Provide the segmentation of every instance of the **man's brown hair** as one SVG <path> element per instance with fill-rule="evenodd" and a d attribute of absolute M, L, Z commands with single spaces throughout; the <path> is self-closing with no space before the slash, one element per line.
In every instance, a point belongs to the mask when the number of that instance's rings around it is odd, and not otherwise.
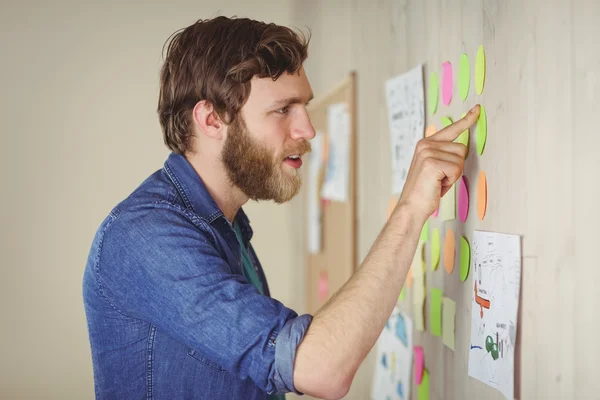
<path fill-rule="evenodd" d="M 307 56 L 309 37 L 285 27 L 244 18 L 228 18 L 223 16 L 199 21 L 174 33 L 168 41 L 167 52 L 160 76 L 160 89 L 158 107 L 159 120 L 162 128 L 165 143 L 169 149 L 180 154 L 191 150 L 192 122 L 192 110 L 198 101 L 205 100 L 211 104 L 221 119 L 228 125 L 236 119 L 240 110 L 250 95 L 250 81 L 253 77 L 278 79 L 283 73 L 295 73 L 300 69 Z"/>

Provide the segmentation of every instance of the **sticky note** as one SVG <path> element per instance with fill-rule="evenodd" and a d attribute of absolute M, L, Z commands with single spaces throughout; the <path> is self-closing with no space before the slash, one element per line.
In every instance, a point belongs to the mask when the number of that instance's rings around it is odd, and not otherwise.
<path fill-rule="evenodd" d="M 415 327 L 418 331 L 423 332 L 425 328 L 424 311 L 425 298 L 426 294 L 425 283 L 425 274 L 415 275 L 413 277 L 414 282 L 413 295 L 413 314 L 415 325 Z"/>
<path fill-rule="evenodd" d="M 405 282 L 406 287 L 411 288 L 413 284 L 412 268 L 412 264 L 407 274 L 407 276 Z"/>
<path fill-rule="evenodd" d="M 429 374 L 427 369 L 423 369 L 423 375 L 421 383 L 418 387 L 418 394 L 417 399 L 420 400 L 428 400 L 429 396 Z"/>
<path fill-rule="evenodd" d="M 458 205 L 458 212 L 459 218 L 463 223 L 466 222 L 468 214 L 469 204 L 468 182 L 467 177 L 463 176 L 459 180 Z"/>
<path fill-rule="evenodd" d="M 454 184 L 442 198 L 440 201 L 440 215 L 443 221 L 446 221 L 455 219 L 456 213 L 456 184 Z"/>
<path fill-rule="evenodd" d="M 487 181 L 485 172 L 482 169 L 479 174 L 477 188 L 477 204 L 478 216 L 480 220 L 483 220 L 486 212 L 487 204 Z"/>
<path fill-rule="evenodd" d="M 429 240 L 429 234 L 428 236 L 429 230 L 429 220 L 427 220 L 424 225 L 421 232 L 419 241 L 425 241 L 425 242 Z"/>
<path fill-rule="evenodd" d="M 439 205 L 438 207 L 434 212 L 432 215 L 433 218 L 434 216 L 434 218 L 438 216 L 439 212 Z"/>
<path fill-rule="evenodd" d="M 327 271 L 321 271 L 319 276 L 318 287 L 318 296 L 320 301 L 323 301 L 327 299 L 328 295 L 328 276 Z"/>
<path fill-rule="evenodd" d="M 404 300 L 406 296 L 405 291 L 405 286 L 403 286 L 399 296 L 398 299 L 399 301 L 403 301 Z"/>
<path fill-rule="evenodd" d="M 437 110 L 439 91 L 439 83 L 437 75 L 434 71 L 430 75 L 428 93 L 428 101 L 429 111 L 432 116 Z"/>
<path fill-rule="evenodd" d="M 424 302 L 425 304 L 424 298 L 419 301 L 415 302 L 413 302 L 413 313 L 414 317 L 415 329 L 420 332 L 424 332 L 425 328 L 424 309 Z"/>
<path fill-rule="evenodd" d="M 433 336 L 441 336 L 442 334 L 442 289 L 432 288 L 431 293 L 429 304 L 430 304 L 430 330 Z"/>
<path fill-rule="evenodd" d="M 444 247 L 444 266 L 447 273 L 450 274 L 452 273 L 454 267 L 455 251 L 455 242 L 454 233 L 452 229 L 448 228 L 445 238 Z"/>
<path fill-rule="evenodd" d="M 397 203 L 398 203 L 398 199 L 396 197 L 392 197 L 390 200 L 386 216 L 386 221 L 389 220 L 389 219 L 395 208 Z"/>
<path fill-rule="evenodd" d="M 422 383 L 424 372 L 424 350 L 422 346 L 414 346 L 414 370 L 415 382 L 418 386 Z"/>
<path fill-rule="evenodd" d="M 486 58 L 484 48 L 481 44 L 478 49 L 476 54 L 475 69 L 475 80 L 476 94 L 481 95 L 483 91 L 485 81 L 486 69 Z"/>
<path fill-rule="evenodd" d="M 437 132 L 435 125 L 430 125 L 426 127 L 425 133 L 425 137 L 427 137 L 431 136 Z"/>
<path fill-rule="evenodd" d="M 454 142 L 458 143 L 462 143 L 465 147 L 469 148 L 469 130 L 468 128 L 462 132 Z M 465 117 L 466 113 L 462 113 L 461 119 Z M 465 156 L 465 160 L 468 156 L 468 151 Z"/>
<path fill-rule="evenodd" d="M 453 82 L 452 70 L 452 66 L 450 62 L 444 62 L 442 65 L 443 72 L 442 77 L 442 101 L 444 105 L 450 104 L 452 98 Z"/>
<path fill-rule="evenodd" d="M 423 251 L 425 242 L 420 240 L 417 246 L 417 248 L 413 257 L 412 266 L 413 277 L 416 276 L 424 275 L 425 270 L 424 265 Z"/>
<path fill-rule="evenodd" d="M 434 228 L 432 231 L 431 244 L 431 268 L 434 272 L 436 270 L 439 264 L 440 256 L 440 234 L 438 228 Z"/>
<path fill-rule="evenodd" d="M 443 127 L 446 127 L 452 124 L 453 122 L 451 118 L 446 116 L 444 116 L 440 118 L 440 119 L 442 123 Z"/>
<path fill-rule="evenodd" d="M 455 350 L 455 325 L 456 303 L 451 299 L 447 297 L 443 297 L 442 304 L 443 302 L 442 311 L 442 340 L 444 344 L 450 349 Z"/>
<path fill-rule="evenodd" d="M 484 107 L 480 104 L 480 114 L 478 120 L 476 124 L 476 134 L 475 136 L 477 151 L 479 155 L 483 155 L 482 154 L 484 150 L 487 138 L 487 120 L 486 113 Z"/>
<path fill-rule="evenodd" d="M 461 236 L 460 245 L 460 280 L 464 282 L 467 278 L 469 273 L 470 263 L 470 247 L 467 239 Z"/>
<path fill-rule="evenodd" d="M 460 55 L 459 68 L 459 83 L 458 81 L 459 89 L 459 95 L 463 101 L 467 99 L 470 86 L 470 65 L 468 55 L 464 53 Z"/>

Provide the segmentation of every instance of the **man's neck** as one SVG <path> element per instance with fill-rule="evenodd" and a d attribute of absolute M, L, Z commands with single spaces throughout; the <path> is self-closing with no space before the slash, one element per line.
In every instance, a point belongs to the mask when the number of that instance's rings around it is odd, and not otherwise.
<path fill-rule="evenodd" d="M 186 153 L 185 157 L 190 163 L 206 187 L 209 193 L 215 201 L 217 205 L 227 219 L 232 223 L 239 209 L 248 201 L 248 197 L 239 189 L 231 184 L 226 173 L 224 166 L 218 161 L 212 159 L 198 152 L 199 153 Z"/>

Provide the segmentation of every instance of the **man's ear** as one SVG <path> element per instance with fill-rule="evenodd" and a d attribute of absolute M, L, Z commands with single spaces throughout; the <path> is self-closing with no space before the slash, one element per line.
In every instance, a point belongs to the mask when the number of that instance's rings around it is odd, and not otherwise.
<path fill-rule="evenodd" d="M 220 118 L 211 103 L 204 100 L 197 102 L 193 110 L 193 118 L 196 125 L 203 134 L 211 138 L 222 140 L 226 126 Z"/>

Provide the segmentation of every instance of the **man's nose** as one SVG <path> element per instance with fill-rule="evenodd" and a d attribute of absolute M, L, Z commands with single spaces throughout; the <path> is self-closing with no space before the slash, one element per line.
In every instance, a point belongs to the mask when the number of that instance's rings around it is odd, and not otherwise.
<path fill-rule="evenodd" d="M 299 112 L 292 124 L 291 135 L 292 139 L 297 140 L 301 139 L 310 140 L 314 138 L 316 134 L 306 108 L 305 108 L 300 112 Z"/>

